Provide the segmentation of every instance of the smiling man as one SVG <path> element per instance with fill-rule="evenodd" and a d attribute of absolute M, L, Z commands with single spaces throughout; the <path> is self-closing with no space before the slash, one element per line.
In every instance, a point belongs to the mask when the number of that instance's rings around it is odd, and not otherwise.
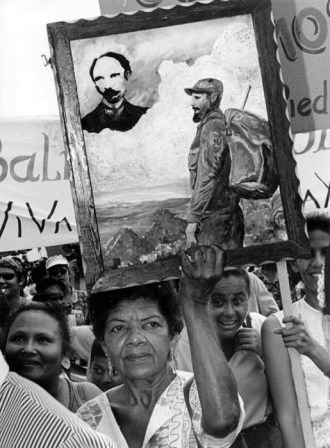
<path fill-rule="evenodd" d="M 241 268 L 229 268 L 224 270 L 222 277 L 215 286 L 212 292 L 208 303 L 210 318 L 214 324 L 221 347 L 236 380 L 239 393 L 244 401 L 245 411 L 245 418 L 242 432 L 247 448 L 282 448 L 281 437 L 279 430 L 276 424 L 262 356 L 261 327 L 265 317 L 258 313 L 249 312 L 250 288 L 250 278 L 247 272 Z"/>
<path fill-rule="evenodd" d="M 93 60 L 90 70 L 90 75 L 97 91 L 103 98 L 102 100 L 94 110 L 82 118 L 82 128 L 89 132 L 98 133 L 107 128 L 112 130 L 125 132 L 133 128 L 139 120 L 146 112 L 148 108 L 132 104 L 126 100 L 125 94 L 129 79 L 132 73 L 130 64 L 126 57 L 120 54 L 112 52 L 108 52 Z"/>

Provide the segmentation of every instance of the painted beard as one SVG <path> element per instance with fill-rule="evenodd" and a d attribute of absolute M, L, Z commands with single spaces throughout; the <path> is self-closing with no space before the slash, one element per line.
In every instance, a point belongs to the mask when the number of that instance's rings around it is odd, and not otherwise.
<path fill-rule="evenodd" d="M 197 108 L 193 108 L 194 113 L 193 118 L 192 117 L 194 123 L 199 123 L 201 121 L 202 117 L 202 112 L 201 110 Z"/>

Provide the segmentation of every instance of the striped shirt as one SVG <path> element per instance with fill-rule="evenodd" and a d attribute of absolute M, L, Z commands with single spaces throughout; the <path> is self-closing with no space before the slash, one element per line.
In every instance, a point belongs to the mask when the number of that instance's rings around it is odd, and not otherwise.
<path fill-rule="evenodd" d="M 115 444 L 107 437 L 91 429 L 65 408 L 45 391 L 36 384 L 14 373 L 9 370 L 0 350 L 0 448 L 115 448 Z"/>

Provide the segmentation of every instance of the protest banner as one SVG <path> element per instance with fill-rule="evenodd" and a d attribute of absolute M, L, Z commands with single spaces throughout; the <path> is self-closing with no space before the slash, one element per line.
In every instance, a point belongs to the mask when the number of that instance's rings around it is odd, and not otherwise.
<path fill-rule="evenodd" d="M 294 135 L 294 154 L 297 165 L 297 174 L 300 181 L 300 193 L 304 203 L 304 212 L 307 213 L 322 209 L 330 211 L 329 207 L 330 195 L 330 175 L 329 171 L 330 155 L 330 132 L 322 130 L 313 132 L 298 134 Z"/>
<path fill-rule="evenodd" d="M 70 170 L 64 146 L 60 124 L 58 119 L 52 119 L 44 120 L 32 118 L 24 119 L 0 120 L 0 186 L 1 190 L 0 205 L 0 252 L 73 243 L 78 242 L 69 178 Z"/>
<path fill-rule="evenodd" d="M 285 85 L 285 94 L 288 104 L 288 113 L 291 123 L 293 133 L 299 133 L 329 128 L 330 48 L 330 38 L 329 33 L 330 15 L 329 2 L 318 0 L 311 2 L 307 0 L 272 0 L 272 6 L 282 72 Z"/>

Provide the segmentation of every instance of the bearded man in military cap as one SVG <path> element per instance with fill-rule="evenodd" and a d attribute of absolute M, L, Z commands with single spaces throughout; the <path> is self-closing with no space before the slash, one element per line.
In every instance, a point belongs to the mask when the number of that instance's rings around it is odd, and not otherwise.
<path fill-rule="evenodd" d="M 189 152 L 188 163 L 190 173 L 191 199 L 187 216 L 188 224 L 186 230 L 187 242 L 205 245 L 217 244 L 224 249 L 235 249 L 243 246 L 244 234 L 244 219 L 242 210 L 239 203 L 241 198 L 258 199 L 271 197 L 278 185 L 278 179 L 273 149 L 268 122 L 262 118 L 250 112 L 240 109 L 227 109 L 224 114 L 220 108 L 223 92 L 223 84 L 219 79 L 207 78 L 198 81 L 193 87 L 184 89 L 186 93 L 191 96 L 191 105 L 194 112 L 193 121 L 198 123 L 197 131 Z"/>
<path fill-rule="evenodd" d="M 191 96 L 191 105 L 194 112 L 193 121 L 198 123 L 197 131 L 189 152 L 188 163 L 190 174 L 190 182 L 192 195 L 188 215 L 188 225 L 186 231 L 188 243 L 197 243 L 205 245 L 217 244 L 226 249 L 242 247 L 244 236 L 244 227 L 243 214 L 239 204 L 240 196 L 238 192 L 229 187 L 229 178 L 231 163 L 229 149 L 226 143 L 226 126 L 224 114 L 219 107 L 223 93 L 223 83 L 215 78 L 200 79 L 192 88 L 186 88 L 185 92 Z"/>

